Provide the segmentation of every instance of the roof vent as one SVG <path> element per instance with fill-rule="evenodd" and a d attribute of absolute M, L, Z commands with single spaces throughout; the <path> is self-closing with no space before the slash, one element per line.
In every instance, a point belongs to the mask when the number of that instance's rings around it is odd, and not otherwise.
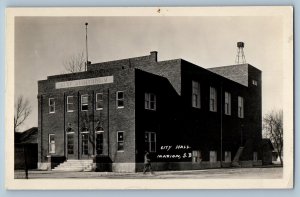
<path fill-rule="evenodd" d="M 157 61 L 157 56 L 158 52 L 156 51 L 151 51 L 150 53 L 151 59 L 153 59 L 156 63 Z"/>

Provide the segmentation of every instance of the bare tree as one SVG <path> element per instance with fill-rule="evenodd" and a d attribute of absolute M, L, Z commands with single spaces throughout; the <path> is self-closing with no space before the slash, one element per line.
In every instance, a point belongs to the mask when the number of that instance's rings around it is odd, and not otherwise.
<path fill-rule="evenodd" d="M 84 53 L 82 52 L 77 54 L 76 54 L 69 57 L 64 60 L 63 64 L 67 72 L 72 73 L 80 72 L 84 71 L 85 67 L 85 60 Z"/>
<path fill-rule="evenodd" d="M 281 164 L 283 164 L 282 156 L 283 148 L 283 111 L 281 110 L 275 111 L 275 110 L 266 114 L 263 120 L 264 122 L 263 124 L 264 128 L 265 136 L 271 140 L 275 149 L 278 154 Z"/>
<path fill-rule="evenodd" d="M 14 132 L 17 132 L 20 125 L 22 125 L 24 122 L 28 117 L 31 113 L 31 107 L 28 100 L 23 97 L 24 96 L 19 96 L 16 103 L 15 104 L 14 124 Z"/>

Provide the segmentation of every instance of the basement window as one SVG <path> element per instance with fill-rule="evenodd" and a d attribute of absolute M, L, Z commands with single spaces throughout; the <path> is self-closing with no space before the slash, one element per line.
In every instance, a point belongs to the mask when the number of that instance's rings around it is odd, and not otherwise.
<path fill-rule="evenodd" d="M 257 152 L 253 152 L 253 161 L 257 162 L 256 161 L 258 160 L 257 156 Z"/>
<path fill-rule="evenodd" d="M 217 151 L 210 151 L 210 161 L 211 163 L 216 162 L 217 162 Z"/>
<path fill-rule="evenodd" d="M 192 161 L 193 163 L 197 163 L 202 161 L 201 155 L 201 151 L 199 150 L 193 150 L 192 153 Z"/>
<path fill-rule="evenodd" d="M 225 162 L 227 163 L 231 162 L 231 152 L 229 151 L 225 151 Z"/>

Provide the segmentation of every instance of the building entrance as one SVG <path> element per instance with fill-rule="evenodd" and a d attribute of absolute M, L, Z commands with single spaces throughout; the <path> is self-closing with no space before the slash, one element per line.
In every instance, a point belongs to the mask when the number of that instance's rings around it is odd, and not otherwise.
<path fill-rule="evenodd" d="M 67 158 L 70 159 L 75 159 L 75 157 L 74 152 L 75 154 L 74 147 L 74 142 L 75 138 L 74 136 L 74 132 L 70 132 L 68 133 L 67 134 Z"/>

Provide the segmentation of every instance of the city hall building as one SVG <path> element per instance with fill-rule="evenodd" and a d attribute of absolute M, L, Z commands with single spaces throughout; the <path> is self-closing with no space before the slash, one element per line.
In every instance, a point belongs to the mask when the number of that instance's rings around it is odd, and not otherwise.
<path fill-rule="evenodd" d="M 242 64 L 206 69 L 182 59 L 162 61 L 157 61 L 157 52 L 150 52 L 150 55 L 94 64 L 88 63 L 86 71 L 52 76 L 38 82 L 38 152 L 39 168 L 46 168 L 54 170 L 88 170 L 136 172 L 143 170 L 144 155 L 146 150 L 150 153 L 151 163 L 154 170 L 172 170 L 195 169 L 237 166 L 252 166 L 261 164 L 262 117 L 261 104 L 261 71 L 249 64 Z"/>

